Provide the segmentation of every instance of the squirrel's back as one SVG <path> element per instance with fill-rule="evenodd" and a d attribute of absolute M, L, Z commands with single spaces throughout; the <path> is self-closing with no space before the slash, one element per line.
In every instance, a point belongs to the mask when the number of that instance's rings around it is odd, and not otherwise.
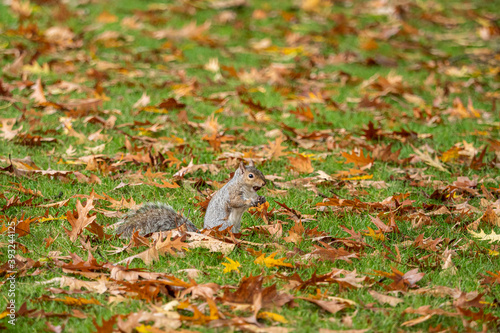
<path fill-rule="evenodd" d="M 185 224 L 188 231 L 197 232 L 198 230 L 191 221 L 182 215 L 177 213 L 171 206 L 161 203 L 146 203 L 138 209 L 130 212 L 121 219 L 115 233 L 123 235 L 120 237 L 130 237 L 135 230 L 139 232 L 140 235 L 144 235 L 156 232 L 174 229 L 184 224 Z"/>
<path fill-rule="evenodd" d="M 230 199 L 230 193 L 228 189 L 231 187 L 231 184 L 236 182 L 235 177 L 234 177 L 214 194 L 210 200 L 204 219 L 204 228 L 209 229 L 218 226 L 222 226 L 221 229 L 224 229 L 230 226 L 230 223 L 228 219 L 228 213 L 226 205 Z"/>

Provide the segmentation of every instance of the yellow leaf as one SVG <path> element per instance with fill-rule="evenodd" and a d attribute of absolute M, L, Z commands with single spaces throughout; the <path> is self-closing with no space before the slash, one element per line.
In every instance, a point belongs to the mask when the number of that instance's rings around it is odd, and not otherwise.
<path fill-rule="evenodd" d="M 118 17 L 106 11 L 103 11 L 97 18 L 97 22 L 102 23 L 113 23 L 118 21 Z"/>
<path fill-rule="evenodd" d="M 468 230 L 470 234 L 476 238 L 478 238 L 481 240 L 489 241 L 491 243 L 496 242 L 500 242 L 500 234 L 496 234 L 493 230 L 490 235 L 486 234 L 483 230 L 479 230 L 481 231 L 477 233 L 471 230 Z"/>
<path fill-rule="evenodd" d="M 5 311 L 1 313 L 0 314 L 0 319 L 2 319 L 9 315 L 10 312 L 6 310 L 7 311 Z"/>
<path fill-rule="evenodd" d="M 269 312 L 260 312 L 257 316 L 257 318 L 262 319 L 267 319 L 282 323 L 284 323 L 285 324 L 289 322 L 281 315 L 275 313 Z"/>
<path fill-rule="evenodd" d="M 367 236 L 371 237 L 376 240 L 384 241 L 385 239 L 385 238 L 384 234 L 380 232 L 381 233 L 376 233 L 372 228 L 368 227 L 369 232 L 368 233 L 364 233 L 365 236 Z"/>
<path fill-rule="evenodd" d="M 369 175 L 358 176 L 354 177 L 342 178 L 342 180 L 362 180 L 371 179 L 373 178 L 373 174 L 369 174 Z"/>
<path fill-rule="evenodd" d="M 149 325 L 145 325 L 143 324 L 134 328 L 140 333 L 151 333 L 157 331 L 157 329 L 153 329 L 153 327 Z"/>
<path fill-rule="evenodd" d="M 277 253 L 277 252 L 270 254 L 269 257 L 265 257 L 265 254 L 263 254 L 256 259 L 255 259 L 254 263 L 261 265 L 264 264 L 268 267 L 276 267 L 280 266 L 289 267 L 293 267 L 293 265 L 289 263 L 285 263 L 284 260 L 287 258 L 274 259 L 274 258 Z"/>
<path fill-rule="evenodd" d="M 228 257 L 225 258 L 230 262 L 228 263 L 221 263 L 226 267 L 223 271 L 223 273 L 228 273 L 234 270 L 238 272 L 239 272 L 238 266 L 239 267 L 241 267 L 240 263 L 236 261 L 234 261 Z"/>
<path fill-rule="evenodd" d="M 52 217 L 50 214 L 48 217 L 40 218 L 39 221 L 40 223 L 43 222 L 57 220 L 67 220 L 67 217 L 65 216 L 56 217 Z"/>
<path fill-rule="evenodd" d="M 23 71 L 33 74 L 48 74 L 50 73 L 50 69 L 48 64 L 46 63 L 44 63 L 41 67 L 36 61 L 31 65 L 28 64 L 23 66 Z"/>
<path fill-rule="evenodd" d="M 144 112 L 156 113 L 163 114 L 168 114 L 169 112 L 168 110 L 163 108 L 159 108 L 155 106 L 144 106 L 146 107 L 142 107 L 140 110 Z"/>
<path fill-rule="evenodd" d="M 303 0 L 301 3 L 301 9 L 307 12 L 312 12 L 317 11 L 321 4 L 321 0 Z"/>
<path fill-rule="evenodd" d="M 459 156 L 459 152 L 460 152 L 464 149 L 455 146 L 444 152 L 440 158 L 442 162 L 448 162 L 448 161 L 457 159 Z"/>
<path fill-rule="evenodd" d="M 489 255 L 494 256 L 498 256 L 500 253 L 499 251 L 497 251 L 489 249 L 488 252 L 489 250 Z"/>

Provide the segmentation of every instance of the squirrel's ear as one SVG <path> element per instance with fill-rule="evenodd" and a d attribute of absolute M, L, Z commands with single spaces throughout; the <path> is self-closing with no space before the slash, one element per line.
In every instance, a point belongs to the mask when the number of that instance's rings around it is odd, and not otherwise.
<path fill-rule="evenodd" d="M 250 160 L 248 165 L 251 167 L 254 167 L 255 166 L 253 160 Z"/>
<path fill-rule="evenodd" d="M 246 169 L 243 162 L 240 162 L 239 168 L 243 173 L 247 170 Z"/>

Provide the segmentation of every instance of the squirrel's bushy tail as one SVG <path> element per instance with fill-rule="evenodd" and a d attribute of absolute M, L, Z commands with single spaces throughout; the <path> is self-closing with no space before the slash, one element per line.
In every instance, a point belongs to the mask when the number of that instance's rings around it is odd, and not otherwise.
<path fill-rule="evenodd" d="M 116 228 L 115 233 L 120 234 L 122 238 L 126 238 L 130 237 L 134 231 L 139 231 L 140 236 L 156 232 L 171 230 L 185 224 L 188 231 L 197 232 L 198 230 L 192 222 L 182 215 L 177 213 L 171 206 L 160 203 L 147 203 L 138 209 L 130 212 L 122 219 L 118 222 L 119 226 Z"/>

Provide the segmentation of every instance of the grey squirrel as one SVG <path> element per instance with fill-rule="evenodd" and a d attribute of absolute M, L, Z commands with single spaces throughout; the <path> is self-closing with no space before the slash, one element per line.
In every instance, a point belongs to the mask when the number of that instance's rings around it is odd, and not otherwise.
<path fill-rule="evenodd" d="M 218 227 L 222 230 L 232 226 L 232 233 L 238 233 L 241 229 L 241 219 L 243 214 L 248 208 L 257 206 L 266 202 L 265 197 L 258 195 L 256 192 L 266 185 L 265 177 L 262 172 L 255 167 L 252 160 L 247 167 L 241 162 L 230 181 L 214 194 L 208 205 L 204 220 L 204 229 Z M 139 231 L 140 236 L 156 232 L 174 229 L 185 224 L 187 231 L 198 232 L 197 228 L 189 219 L 178 213 L 169 205 L 158 203 L 147 203 L 137 210 L 133 210 L 117 223 L 116 234 L 121 234 L 122 238 L 131 236 L 134 231 Z"/>

